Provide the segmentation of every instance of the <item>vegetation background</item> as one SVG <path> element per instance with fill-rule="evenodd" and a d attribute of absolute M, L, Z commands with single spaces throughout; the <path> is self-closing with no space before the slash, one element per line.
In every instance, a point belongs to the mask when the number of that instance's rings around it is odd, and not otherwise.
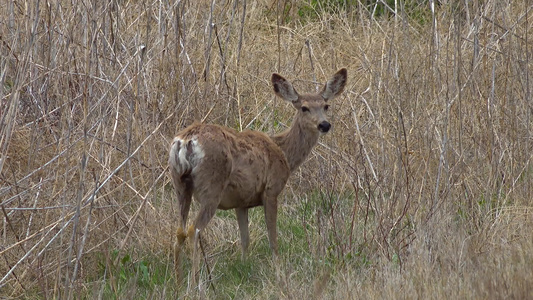
<path fill-rule="evenodd" d="M 53 298 L 151 299 L 196 296 L 225 299 L 533 299 L 533 261 L 532 68 L 532 4 L 526 0 L 235 0 L 85 1 L 5 0 L 0 2 L 0 298 L 48 299 Z M 241 262 L 237 224 L 233 211 L 217 213 L 202 239 L 204 255 L 201 272 L 202 291 L 174 282 L 172 251 L 176 227 L 176 207 L 167 169 L 168 147 L 175 133 L 195 120 L 270 133 L 282 131 L 291 121 L 293 107 L 274 97 L 268 78 L 276 71 L 292 81 L 299 91 L 314 91 L 341 66 L 349 69 L 349 82 L 345 93 L 331 104 L 333 132 L 323 137 L 307 162 L 293 175 L 280 199 L 279 221 L 280 263 L 275 267 L 268 246 L 262 208 L 251 212 L 251 256 Z"/>

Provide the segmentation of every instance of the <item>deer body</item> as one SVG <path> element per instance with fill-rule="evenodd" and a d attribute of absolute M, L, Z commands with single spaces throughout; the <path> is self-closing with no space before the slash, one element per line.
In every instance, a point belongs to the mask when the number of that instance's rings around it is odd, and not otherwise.
<path fill-rule="evenodd" d="M 188 162 L 184 168 L 172 169 L 173 177 L 181 181 L 186 179 L 194 181 L 193 190 L 194 198 L 203 205 L 208 205 L 214 200 L 202 197 L 203 193 L 218 186 L 220 190 L 217 197 L 216 208 L 225 210 L 239 208 L 249 208 L 262 205 L 263 195 L 266 191 L 273 192 L 281 192 L 290 174 L 289 166 L 281 149 L 266 135 L 260 132 L 250 131 L 238 132 L 232 129 L 216 125 L 200 124 L 194 124 L 184 130 L 174 139 L 170 159 L 172 165 L 179 165 L 180 160 Z M 214 182 L 213 175 L 217 176 L 221 180 Z M 197 156 L 202 158 L 196 161 Z"/>
<path fill-rule="evenodd" d="M 264 206 L 269 243 L 274 255 L 277 255 L 277 234 L 276 230 L 277 210 L 277 197 L 282 191 L 290 175 L 307 157 L 317 142 L 320 134 L 328 132 L 331 126 L 326 117 L 327 101 L 343 92 L 347 77 L 346 69 L 340 69 L 326 84 L 320 93 L 299 95 L 290 82 L 277 74 L 272 74 L 272 82 L 276 95 L 293 104 L 297 111 L 291 127 L 282 133 L 271 136 L 255 131 L 238 132 L 226 127 L 196 123 L 179 132 L 174 139 L 170 149 L 169 162 L 172 179 L 179 205 L 179 220 L 175 253 L 176 269 L 180 269 L 180 248 L 187 236 L 193 238 L 193 251 L 195 254 L 198 236 L 215 214 L 216 209 L 235 209 L 240 232 L 243 255 L 245 255 L 249 244 L 248 221 L 248 209 L 257 206 Z M 192 226 L 185 232 L 192 196 L 200 203 L 200 209 Z"/>

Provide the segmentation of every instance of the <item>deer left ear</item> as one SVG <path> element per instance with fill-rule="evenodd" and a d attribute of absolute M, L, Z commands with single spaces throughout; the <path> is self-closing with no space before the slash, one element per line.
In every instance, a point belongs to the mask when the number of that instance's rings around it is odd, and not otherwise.
<path fill-rule="evenodd" d="M 347 68 L 343 68 L 333 75 L 333 76 L 326 84 L 320 94 L 325 101 L 332 99 L 342 93 L 345 87 L 347 80 Z"/>
<path fill-rule="evenodd" d="M 291 83 L 280 75 L 275 73 L 273 75 L 272 73 L 271 81 L 276 95 L 287 101 L 294 103 L 298 102 L 299 96 L 299 95 L 294 88 Z"/>

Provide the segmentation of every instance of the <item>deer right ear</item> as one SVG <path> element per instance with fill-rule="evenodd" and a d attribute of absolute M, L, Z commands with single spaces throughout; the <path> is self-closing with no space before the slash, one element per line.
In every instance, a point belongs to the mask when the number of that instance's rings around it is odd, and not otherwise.
<path fill-rule="evenodd" d="M 346 84 L 347 80 L 347 72 L 346 68 L 343 68 L 333 75 L 333 77 L 327 82 L 322 91 L 321 94 L 325 101 L 327 101 L 337 96 L 341 93 L 342 93 Z"/>
<path fill-rule="evenodd" d="M 275 73 L 273 74 L 272 75 L 271 80 L 273 85 L 275 94 L 285 100 L 290 102 L 295 103 L 298 101 L 299 96 L 295 89 L 293 88 L 292 84 L 280 75 Z"/>

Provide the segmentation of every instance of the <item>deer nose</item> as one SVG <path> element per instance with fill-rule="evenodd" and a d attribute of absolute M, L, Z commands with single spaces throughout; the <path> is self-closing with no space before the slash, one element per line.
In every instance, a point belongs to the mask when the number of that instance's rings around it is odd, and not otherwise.
<path fill-rule="evenodd" d="M 325 121 L 321 122 L 318 126 L 318 130 L 323 133 L 327 133 L 330 129 L 331 128 L 331 124 L 329 123 L 330 122 Z"/>

